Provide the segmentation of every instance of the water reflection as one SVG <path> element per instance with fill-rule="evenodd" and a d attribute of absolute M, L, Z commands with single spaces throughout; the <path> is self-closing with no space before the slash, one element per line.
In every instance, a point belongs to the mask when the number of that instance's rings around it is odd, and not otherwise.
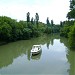
<path fill-rule="evenodd" d="M 22 41 L 17 41 L 17 42 L 10 43 L 2 46 L 0 46 L 0 70 L 2 70 L 3 68 L 8 67 L 8 66 L 13 64 L 14 60 L 16 60 L 18 57 L 20 57 L 20 56 L 24 56 L 24 60 L 21 61 L 24 61 L 25 60 L 26 61 L 28 62 L 26 64 L 22 62 L 23 63 L 23 66 L 25 65 L 25 68 L 24 68 L 23 71 L 24 69 L 27 69 L 26 67 L 31 66 L 28 69 L 30 68 L 30 72 L 32 71 L 31 68 L 33 67 L 34 64 L 33 64 L 34 59 L 36 61 L 39 63 L 39 65 L 37 64 L 37 67 L 39 68 L 40 66 L 43 66 L 38 70 L 38 72 L 37 71 L 34 72 L 39 73 L 42 69 L 45 69 L 45 71 L 41 71 L 46 73 L 47 72 L 47 73 L 51 73 L 55 71 L 55 73 L 57 73 L 56 71 L 61 71 L 59 73 L 62 73 L 62 70 L 63 70 L 63 72 L 65 72 L 66 74 L 63 75 L 75 75 L 75 52 L 71 50 L 69 50 L 68 43 L 66 38 L 63 38 L 56 34 L 56 35 L 55 34 L 52 34 L 52 35 L 43 35 L 43 37 L 41 36 L 42 37 L 34 38 L 30 40 L 22 40 Z M 41 44 L 42 48 L 43 49 L 41 53 L 35 56 L 31 56 L 31 54 L 30 51 L 31 49 L 34 44 Z M 59 66 L 60 70 L 58 69 L 55 71 L 55 68 Z M 68 66 L 68 64 L 70 64 L 70 66 L 68 68 L 65 67 Z M 64 48 L 63 48 L 64 50 L 62 50 L 62 46 L 64 46 Z M 67 61 L 67 63 L 66 63 L 65 66 L 63 66 L 64 64 Z M 34 66 L 37 70 L 36 65 Z M 66 48 L 66 53 L 65 53 L 65 48 Z M 59 47 L 58 50 L 56 48 Z M 28 64 L 30 62 L 31 64 Z M 17 66 L 20 66 L 20 65 L 17 65 Z M 25 58 L 27 58 L 26 60 Z M 66 58 L 68 59 L 66 60 Z M 40 62 L 38 62 L 40 60 Z M 28 64 L 27 66 L 26 64 Z M 55 65 L 54 67 L 53 65 Z M 61 65 L 60 67 L 59 65 Z M 48 69 L 47 71 L 46 69 Z M 66 71 L 68 72 L 66 73 Z M 20 59 L 19 62 L 21 59 Z M 56 44 L 58 44 L 56 45 Z M 57 52 L 58 51 L 58 53 Z M 61 59 L 61 58 L 63 58 Z M 46 61 L 46 60 L 48 60 Z M 49 61 L 47 62 L 47 61 Z M 49 66 L 51 66 L 49 67 Z M 50 68 L 51 67 L 51 69 Z M 63 45 L 64 44 L 64 45 Z M 60 47 L 61 47 L 61 48 Z M 66 57 L 66 58 L 65 57 Z M 56 64 L 57 64 L 57 65 Z M 63 64 L 63 65 L 62 64 Z M 67 64 L 67 65 L 66 64 Z M 21 65 L 22 66 L 22 65 Z M 67 70 L 66 70 L 67 69 Z M 68 74 L 69 73 L 69 74 Z"/>
<path fill-rule="evenodd" d="M 66 51 L 66 55 L 68 62 L 70 66 L 68 70 L 67 70 L 69 73 L 69 75 L 75 75 L 75 49 L 69 49 L 68 43 L 68 39 L 64 38 L 61 37 L 60 40 L 61 43 L 65 43 L 64 44 L 68 49 Z M 67 40 L 67 41 L 66 42 L 66 40 Z"/>
<path fill-rule="evenodd" d="M 31 55 L 31 59 L 34 60 L 39 60 L 41 58 L 42 50 L 39 54 L 35 55 Z"/>
<path fill-rule="evenodd" d="M 27 55 L 27 58 L 30 62 L 31 56 L 30 51 L 33 45 L 36 44 L 42 44 L 42 45 L 46 43 L 46 42 L 50 42 L 50 38 L 49 37 L 47 38 L 48 37 L 44 35 L 44 37 L 39 37 L 35 39 L 36 38 L 34 38 L 30 40 L 24 40 L 11 43 L 4 45 L 0 46 L 0 68 L 5 67 L 13 63 L 14 59 L 15 59 L 20 56 L 24 54 Z M 41 57 L 40 53 L 38 56 Z"/>
<path fill-rule="evenodd" d="M 69 75 L 75 75 L 75 50 L 68 50 L 67 57 L 69 64 L 70 64 Z"/>

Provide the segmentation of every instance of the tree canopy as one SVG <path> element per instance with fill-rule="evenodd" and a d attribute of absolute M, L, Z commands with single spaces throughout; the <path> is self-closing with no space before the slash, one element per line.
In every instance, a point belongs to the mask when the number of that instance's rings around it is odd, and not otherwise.
<path fill-rule="evenodd" d="M 75 19 L 75 0 L 70 0 L 70 10 L 67 15 L 67 18 L 70 19 Z"/>

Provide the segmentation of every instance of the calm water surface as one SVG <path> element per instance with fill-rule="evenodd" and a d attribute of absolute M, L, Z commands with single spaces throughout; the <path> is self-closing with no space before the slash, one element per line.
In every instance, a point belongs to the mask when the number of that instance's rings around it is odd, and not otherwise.
<path fill-rule="evenodd" d="M 32 75 L 75 75 L 75 52 L 71 50 L 69 50 L 67 42 L 67 39 L 66 38 L 62 38 L 58 35 L 57 34 L 55 35 L 44 35 L 38 38 L 34 38 L 30 40 L 24 40 L 11 43 L 9 43 L 5 45 L 0 46 L 0 75 L 15 75 L 13 74 L 17 75 L 15 74 L 23 75 L 21 74 Z M 30 52 L 31 49 L 34 44 L 40 44 L 42 48 L 42 52 L 39 54 L 35 56 L 32 56 Z"/>

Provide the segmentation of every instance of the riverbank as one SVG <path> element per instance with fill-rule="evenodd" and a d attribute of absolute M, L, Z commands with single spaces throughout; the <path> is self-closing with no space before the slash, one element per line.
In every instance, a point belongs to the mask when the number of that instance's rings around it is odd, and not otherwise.
<path fill-rule="evenodd" d="M 8 43 L 6 42 L 0 41 L 0 46 Z"/>

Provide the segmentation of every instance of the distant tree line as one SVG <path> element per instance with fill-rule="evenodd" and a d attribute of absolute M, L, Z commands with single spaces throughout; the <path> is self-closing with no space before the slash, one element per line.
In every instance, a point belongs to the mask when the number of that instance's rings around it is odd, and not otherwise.
<path fill-rule="evenodd" d="M 46 22 L 47 28 L 46 26 L 46 31 L 44 31 L 48 34 L 53 33 L 59 33 L 60 31 L 61 26 L 58 24 L 59 25 L 55 25 L 53 20 L 49 21 L 49 18 L 47 16 Z"/>
<path fill-rule="evenodd" d="M 50 24 L 49 19 L 47 16 L 46 24 L 43 23 L 39 21 L 39 16 L 37 12 L 35 15 L 35 20 L 32 16 L 32 18 L 30 18 L 30 14 L 31 13 L 27 12 L 26 17 L 26 21 L 20 20 L 18 23 L 17 20 L 13 19 L 9 18 L 11 17 L 4 16 L 0 16 L 0 40 L 7 41 L 7 42 L 14 41 L 18 40 L 29 39 L 33 37 L 37 37 L 41 35 L 43 33 L 49 34 L 54 33 L 56 33 L 60 31 L 60 26 L 59 25 L 55 25 L 53 20 L 52 19 Z"/>

